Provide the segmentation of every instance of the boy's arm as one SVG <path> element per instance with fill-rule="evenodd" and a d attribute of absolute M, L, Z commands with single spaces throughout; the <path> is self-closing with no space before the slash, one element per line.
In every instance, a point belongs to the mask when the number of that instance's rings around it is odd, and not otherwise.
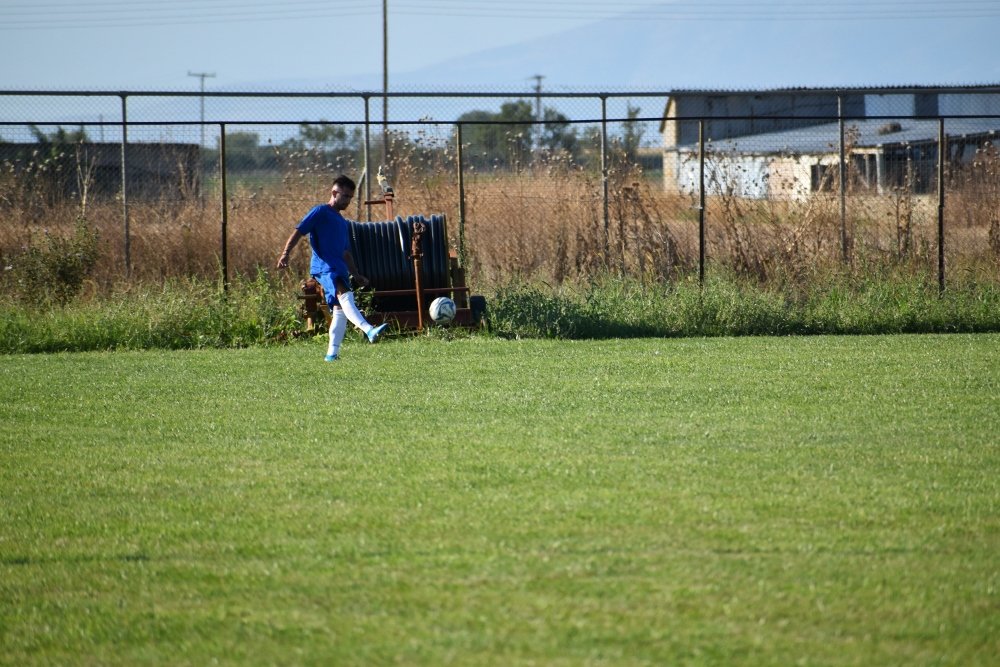
<path fill-rule="evenodd" d="M 303 235 L 296 228 L 289 237 L 280 256 L 278 257 L 277 268 L 281 269 L 287 267 L 290 253 L 294 248 Z"/>

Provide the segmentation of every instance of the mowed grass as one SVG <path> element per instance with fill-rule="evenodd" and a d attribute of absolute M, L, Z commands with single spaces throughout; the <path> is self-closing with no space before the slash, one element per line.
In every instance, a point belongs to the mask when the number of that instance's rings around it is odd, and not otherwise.
<path fill-rule="evenodd" d="M 640 665 L 994 665 L 1000 646 L 1000 335 L 659 339 L 556 342 L 426 338 L 389 340 L 372 347 L 351 340 L 338 364 L 323 364 L 323 340 L 267 349 L 0 356 L 0 662 L 5 664 Z"/>

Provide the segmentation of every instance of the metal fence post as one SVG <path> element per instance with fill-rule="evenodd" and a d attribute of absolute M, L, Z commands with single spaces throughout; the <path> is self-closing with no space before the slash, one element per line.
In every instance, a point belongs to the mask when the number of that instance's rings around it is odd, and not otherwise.
<path fill-rule="evenodd" d="M 459 216 L 458 217 L 458 251 L 459 265 L 464 269 L 466 265 L 465 248 L 465 193 L 463 161 L 463 148 L 462 123 L 456 123 L 456 151 L 457 171 L 458 193 L 459 200 L 458 205 Z"/>
<path fill-rule="evenodd" d="M 839 140 L 839 187 L 840 209 L 840 228 L 842 248 L 842 258 L 845 264 L 849 262 L 848 241 L 846 218 L 846 181 L 847 177 L 846 158 L 845 122 L 843 108 L 843 95 L 839 93 L 837 98 L 838 108 Z"/>
<path fill-rule="evenodd" d="M 944 222 L 945 194 L 945 159 L 947 155 L 946 147 L 945 122 L 943 117 L 939 117 L 938 138 L 938 217 L 937 221 L 938 243 L 938 281 L 939 295 L 945 291 L 945 245 Z"/>
<path fill-rule="evenodd" d="M 226 171 L 226 123 L 220 123 L 219 156 L 221 212 L 221 260 L 223 283 L 223 290 L 228 292 L 229 284 L 228 257 L 228 201 Z"/>
<path fill-rule="evenodd" d="M 706 238 L 705 215 L 706 204 L 705 181 L 705 166 L 704 119 L 699 119 L 698 124 L 699 164 L 699 286 L 704 287 L 706 250 Z"/>
<path fill-rule="evenodd" d="M 363 178 L 365 185 L 365 196 L 364 201 L 371 201 L 371 197 L 370 160 L 370 95 L 364 95 L 364 165 Z M 367 213 L 367 221 L 371 222 L 371 206 L 366 207 Z M 361 207 L 361 201 L 359 201 L 357 206 Z M 360 209 L 358 218 L 360 218 Z"/>
<path fill-rule="evenodd" d="M 127 188 L 127 169 L 128 165 L 127 156 L 128 132 L 127 109 L 127 93 L 120 93 L 122 125 L 121 154 L 121 193 L 123 212 L 124 258 L 126 280 L 131 278 L 131 258 L 130 227 Z"/>
<path fill-rule="evenodd" d="M 607 151 L 607 95 L 603 93 L 600 97 L 601 103 L 601 131 L 600 156 L 602 179 L 602 215 L 605 238 L 605 259 L 610 269 L 610 231 L 609 208 L 609 181 Z"/>

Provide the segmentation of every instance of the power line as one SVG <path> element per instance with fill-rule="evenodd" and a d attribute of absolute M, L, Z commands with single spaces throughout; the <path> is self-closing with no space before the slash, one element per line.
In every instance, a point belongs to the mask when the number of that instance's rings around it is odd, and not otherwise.
<path fill-rule="evenodd" d="M 674 13 L 680 10 L 700 11 L 709 8 L 730 12 L 736 10 L 751 12 L 763 11 L 779 14 L 809 12 L 815 10 L 840 13 L 841 9 L 879 10 L 897 8 L 908 10 L 918 7 L 928 7 L 943 11 L 953 9 L 979 10 L 1000 7 L 998 0 L 955 0 L 942 7 L 940 0 L 875 0 L 871 2 L 857 1 L 838 2 L 834 5 L 824 2 L 813 5 L 800 3 L 794 5 L 754 2 L 689 2 L 659 3 L 639 2 L 627 3 L 619 2 L 611 6 L 605 1 L 588 2 L 572 0 L 508 1 L 499 7 L 493 0 L 435 0 L 429 3 L 421 0 L 401 0 L 400 5 L 423 9 L 448 7 L 452 12 L 481 7 L 492 9 L 507 9 L 517 11 L 519 6 L 528 9 L 553 10 L 561 7 L 591 11 L 588 7 L 595 7 L 607 13 L 623 14 L 635 9 L 658 13 Z"/>
<path fill-rule="evenodd" d="M 635 8 L 641 8 L 669 10 L 676 9 L 700 9 L 708 7 L 717 7 L 729 9 L 770 9 L 783 12 L 807 10 L 811 8 L 830 8 L 829 2 L 818 2 L 813 5 L 800 2 L 790 7 L 786 3 L 763 2 L 677 2 L 669 3 L 644 1 L 618 2 L 610 8 L 606 0 L 508 0 L 503 6 L 509 8 L 520 5 L 529 8 L 566 6 L 573 8 L 598 7 L 612 13 L 620 13 Z M 35 11 L 42 9 L 54 9 L 60 12 L 85 13 L 95 8 L 106 7 L 116 11 L 131 7 L 137 10 L 160 11 L 167 9 L 197 9 L 230 7 L 243 9 L 257 7 L 274 7 L 274 3 L 269 0 L 238 2 L 234 0 L 179 0 L 175 2 L 152 3 L 124 0 L 119 2 L 107 1 L 86 3 L 82 6 L 80 2 L 58 3 L 6 3 L 1 9 L 29 9 Z M 867 8 L 928 6 L 942 8 L 941 0 L 855 0 L 835 3 L 838 8 L 856 7 Z M 454 5 L 458 9 L 474 6 L 496 7 L 496 0 L 435 0 L 435 5 Z M 355 2 L 337 2 L 337 9 L 350 9 L 367 8 L 373 11 L 378 9 L 378 0 L 359 0 Z M 329 9 L 329 3 L 316 0 L 294 0 L 282 3 L 282 7 L 298 5 L 306 5 L 319 9 Z M 998 6 L 997 0 L 955 0 L 947 6 Z M 401 4 L 423 9 L 432 5 L 422 0 L 402 0 Z"/>
<path fill-rule="evenodd" d="M 161 7 L 171 9 L 194 9 L 231 7 L 235 8 L 260 7 L 272 8 L 275 4 L 269 0 L 264 0 L 256 4 L 251 0 L 240 2 L 233 0 L 178 0 L 174 2 L 137 2 L 133 0 L 125 0 L 120 2 L 104 1 L 83 4 L 79 2 L 61 3 L 5 3 L 0 10 L 13 9 L 54 9 L 60 14 L 69 11 L 75 13 L 86 13 L 91 8 L 107 7 L 114 11 L 121 11 L 130 7 L 138 11 L 162 11 Z M 282 6 L 299 5 L 308 5 L 316 8 L 329 9 L 329 3 L 312 0 L 294 0 L 282 3 Z M 375 6 L 371 0 L 359 0 L 355 2 L 338 2 L 338 8 L 362 8 Z"/>
<path fill-rule="evenodd" d="M 1000 4 L 993 0 L 959 0 L 944 6 L 935 1 L 877 0 L 873 2 L 844 2 L 832 7 L 828 4 L 786 6 L 755 2 L 734 4 L 722 2 L 657 4 L 631 4 L 637 10 L 623 13 L 626 3 L 611 6 L 556 0 L 545 0 L 529 3 L 509 2 L 501 6 L 470 0 L 454 5 L 445 0 L 419 4 L 403 0 L 394 13 L 402 15 L 442 16 L 487 19 L 553 19 L 659 21 L 727 21 L 890 20 L 915 19 L 988 18 L 1000 15 Z M 325 12 L 314 10 L 316 2 L 291 0 L 276 10 L 273 5 L 256 5 L 223 0 L 219 2 L 193 4 L 183 1 L 163 6 L 136 5 L 132 2 L 100 2 L 89 5 L 92 9 L 82 12 L 77 5 L 10 5 L 0 9 L 0 16 L 19 17 L 2 21 L 0 30 L 109 28 L 222 23 L 244 23 L 264 20 L 283 21 L 377 15 L 379 10 L 372 2 L 345 3 L 332 10 L 324 3 Z M 43 8 L 60 8 L 58 12 L 39 12 Z M 12 7 L 21 10 L 31 7 L 31 11 L 9 11 Z M 122 8 L 134 8 L 123 16 Z M 562 8 L 573 6 L 570 15 Z"/>
<path fill-rule="evenodd" d="M 600 16 L 606 18 L 615 18 L 641 20 L 658 19 L 705 19 L 757 17 L 768 20 L 783 20 L 801 18 L 827 19 L 832 17 L 865 19 L 875 16 L 882 18 L 906 18 L 920 13 L 932 18 L 953 16 L 964 17 L 970 13 L 980 16 L 991 16 L 1000 11 L 1000 4 L 995 0 L 958 0 L 944 6 L 937 0 L 876 0 L 872 2 L 842 2 L 832 5 L 825 3 L 814 5 L 796 4 L 792 6 L 781 4 L 751 2 L 725 3 L 721 2 L 650 4 L 641 5 L 634 11 L 625 11 L 626 7 L 620 4 L 609 7 L 606 3 L 595 3 L 592 10 L 572 0 L 547 0 L 536 2 L 507 2 L 501 5 L 491 2 L 465 1 L 454 7 L 447 0 L 436 0 L 430 3 L 401 0 L 399 4 L 401 10 L 410 10 L 435 16 L 439 10 L 446 10 L 451 15 L 494 17 L 510 16 L 524 18 L 543 15 L 566 18 L 567 14 L 561 7 L 572 8 L 571 17 Z"/>
<path fill-rule="evenodd" d="M 319 13 L 308 11 L 289 12 L 284 10 L 271 10 L 248 12 L 243 10 L 232 13 L 199 13 L 183 12 L 170 15 L 127 17 L 115 12 L 118 18 L 110 19 L 104 17 L 88 18 L 67 18 L 61 13 L 59 19 L 33 18 L 21 20 L 6 20 L 0 25 L 0 29 L 65 28 L 136 27 L 170 25 L 197 25 L 203 23 L 215 23 L 226 22 L 239 23 L 263 20 L 273 21 L 374 15 L 375 12 L 364 11 L 351 13 L 340 10 Z"/>
<path fill-rule="evenodd" d="M 38 11 L 43 6 L 35 5 L 9 5 L 0 7 L 0 14 L 19 16 L 36 16 L 40 18 L 68 18 L 107 14 L 121 15 L 126 12 L 138 15 L 150 15 L 166 13 L 173 13 L 187 15 L 195 15 L 205 12 L 215 12 L 219 10 L 235 10 L 226 14 L 231 15 L 241 15 L 250 10 L 268 10 L 268 13 L 281 13 L 290 8 L 331 10 L 328 5 L 319 5 L 313 0 L 291 0 L 276 8 L 274 4 L 256 5 L 237 2 L 233 0 L 226 0 L 217 4 L 211 5 L 195 2 L 178 2 L 160 6 L 143 6 L 130 9 L 108 3 L 95 3 L 88 7 L 81 7 L 79 4 L 65 7 L 52 7 L 55 11 Z M 338 10 L 368 10 L 368 3 L 361 2 L 338 5 Z"/>

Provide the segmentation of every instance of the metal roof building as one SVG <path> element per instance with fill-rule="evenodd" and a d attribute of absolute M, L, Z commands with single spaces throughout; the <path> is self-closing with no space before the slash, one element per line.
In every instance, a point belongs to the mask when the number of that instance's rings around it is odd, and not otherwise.
<path fill-rule="evenodd" d="M 1000 135 L 1000 87 L 985 86 L 959 89 L 931 88 L 754 91 L 738 93 L 727 91 L 680 91 L 667 103 L 667 115 L 661 125 L 663 137 L 665 188 L 697 193 L 700 186 L 698 167 L 698 124 L 704 132 L 706 160 L 706 190 L 708 194 L 729 193 L 747 197 L 784 196 L 799 199 L 830 188 L 840 167 L 841 125 L 839 118 L 844 118 L 844 151 L 848 159 L 850 184 L 880 192 L 905 185 L 916 193 L 929 191 L 935 180 L 940 123 L 943 118 L 948 162 L 955 164 L 965 163 L 988 144 L 996 148 Z M 890 116 L 871 113 L 871 108 L 881 105 L 896 113 Z M 882 97 L 891 96 L 891 105 Z"/>

